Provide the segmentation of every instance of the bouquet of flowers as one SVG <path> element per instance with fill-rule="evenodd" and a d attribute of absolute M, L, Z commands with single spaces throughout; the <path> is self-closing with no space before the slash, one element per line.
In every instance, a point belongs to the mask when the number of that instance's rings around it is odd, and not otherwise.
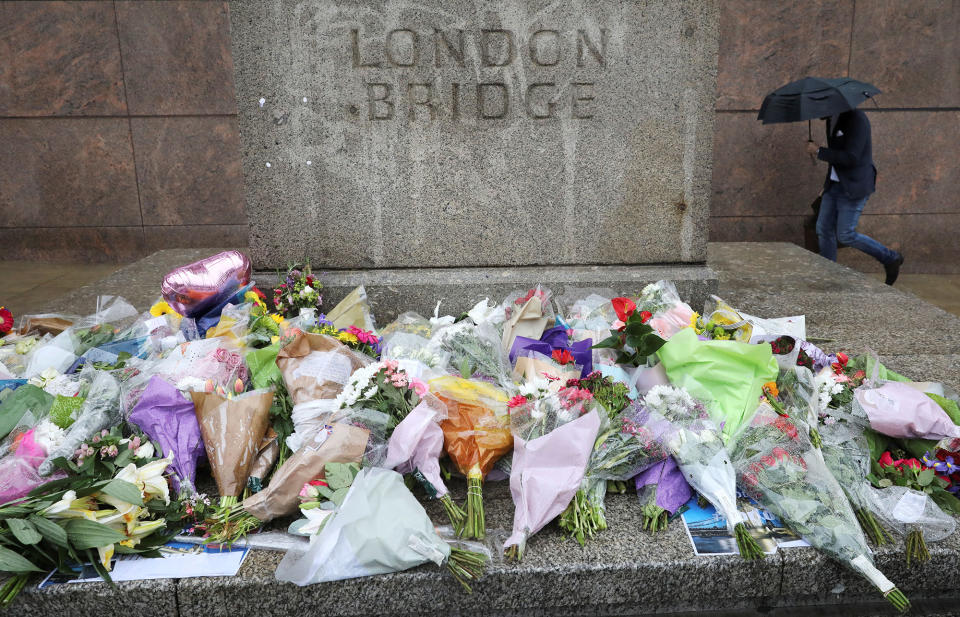
<path fill-rule="evenodd" d="M 369 442 L 370 432 L 367 428 L 339 422 L 335 422 L 321 428 L 308 436 L 301 447 L 275 470 L 267 487 L 233 506 L 222 508 L 213 516 L 208 541 L 218 543 L 230 543 L 244 536 L 264 523 L 280 517 L 291 515 L 297 511 L 299 502 L 298 495 L 304 484 L 316 479 L 323 479 L 325 465 L 332 462 L 347 463 L 361 463 Z"/>
<path fill-rule="evenodd" d="M 356 370 L 350 377 L 349 382 L 334 400 L 335 406 L 340 409 L 351 407 L 363 407 L 379 411 L 389 416 L 388 436 L 393 430 L 418 404 L 421 398 L 428 393 L 429 389 L 426 383 L 411 377 L 401 368 L 396 360 L 384 360 Z"/>
<path fill-rule="evenodd" d="M 952 534 L 955 528 L 955 520 L 938 507 L 936 498 L 953 500 L 952 496 L 944 490 L 949 481 L 937 475 L 938 471 L 951 472 L 952 463 L 937 464 L 925 455 L 923 462 L 914 458 L 894 460 L 890 452 L 884 452 L 878 461 L 872 462 L 869 479 L 878 489 L 867 489 L 870 507 L 886 526 L 906 538 L 906 558 L 908 566 L 912 561 L 924 562 L 931 559 L 925 542 L 941 540 Z"/>
<path fill-rule="evenodd" d="M 175 490 L 179 490 L 185 484 L 189 493 L 195 488 L 197 462 L 204 454 L 204 445 L 194 403 L 161 377 L 154 375 L 149 382 L 139 401 L 130 414 L 128 421 L 138 426 L 161 446 L 161 451 L 173 454 L 174 458 L 171 468 L 176 472 L 171 479 Z"/>
<path fill-rule="evenodd" d="M 607 529 L 604 501 L 607 490 L 607 480 L 626 481 L 648 468 L 664 460 L 669 455 L 660 442 L 660 434 L 669 427 L 665 422 L 655 423 L 648 422 L 650 413 L 640 406 L 633 404 L 624 410 L 612 420 L 602 426 L 595 441 L 581 486 L 568 506 L 560 516 L 559 525 L 582 545 L 598 532 Z"/>
<path fill-rule="evenodd" d="M 645 286 L 637 300 L 637 305 L 643 314 L 648 312 L 651 316 L 648 323 L 659 336 L 665 340 L 670 338 L 679 330 L 690 327 L 696 315 L 689 305 L 682 301 L 673 283 L 669 281 L 662 280 Z"/>
<path fill-rule="evenodd" d="M 509 452 L 513 444 L 507 408 L 507 396 L 500 390 L 487 383 L 449 376 L 432 379 L 430 386 L 431 390 L 447 408 L 447 418 L 441 422 L 446 450 L 457 469 L 468 479 L 468 494 L 466 508 L 466 522 L 461 532 L 464 537 L 482 539 L 486 530 L 482 496 L 483 479 L 500 457 Z"/>
<path fill-rule="evenodd" d="M 767 404 L 761 404 L 751 421 L 744 424 L 735 436 L 731 457 L 743 490 L 774 514 L 813 546 L 849 566 L 868 580 L 900 611 L 909 609 L 909 601 L 875 566 L 865 538 L 843 491 L 825 464 L 819 450 L 812 446 L 806 429 L 795 419 L 782 416 Z"/>
<path fill-rule="evenodd" d="M 612 419 L 627 407 L 632 402 L 629 396 L 630 389 L 622 382 L 616 381 L 611 377 L 602 375 L 599 371 L 593 371 L 585 377 L 567 381 L 566 387 L 584 389 L 590 392 L 597 403 L 601 406 L 608 417 Z"/>
<path fill-rule="evenodd" d="M 434 344 L 440 351 L 449 355 L 449 365 L 465 379 L 474 378 L 492 382 L 500 387 L 511 387 L 513 382 L 510 376 L 509 359 L 502 346 L 495 328 L 488 324 L 477 326 L 465 321 L 440 329 L 434 336 Z"/>
<path fill-rule="evenodd" d="M 669 518 L 692 497 L 692 491 L 681 470 L 672 456 L 648 468 L 635 477 L 635 482 L 643 518 L 643 529 L 654 534 L 667 528 Z"/>
<path fill-rule="evenodd" d="M 317 535 L 332 518 L 345 499 L 348 492 L 360 470 L 360 465 L 356 463 L 329 463 L 325 465 L 324 479 L 316 479 L 304 484 L 298 496 L 300 500 L 299 508 L 304 518 L 293 522 L 288 529 L 290 533 L 311 537 Z"/>
<path fill-rule="evenodd" d="M 514 449 L 510 480 L 511 493 L 515 506 L 513 532 L 503 546 L 508 559 L 522 560 L 528 539 L 564 510 L 581 484 L 594 441 L 601 424 L 601 417 L 590 400 L 572 399 L 559 395 L 553 395 L 512 407 L 510 411 L 511 430 L 514 437 Z"/>
<path fill-rule="evenodd" d="M 1 505 L 0 516 L 9 530 L 0 549 L 0 570 L 13 575 L 0 590 L 0 604 L 8 605 L 25 585 L 30 574 L 55 569 L 64 574 L 77 575 L 68 563 L 89 560 L 104 579 L 110 582 L 111 561 L 115 551 L 159 558 L 158 549 L 178 531 L 177 523 L 182 517 L 179 503 L 171 499 L 163 473 L 172 459 L 155 459 L 146 450 L 118 447 L 118 442 L 76 457 L 80 464 L 60 458 L 56 464 L 69 475 L 65 478 L 42 485 L 27 496 Z M 111 440 L 116 431 L 108 431 Z"/>
<path fill-rule="evenodd" d="M 469 592 L 469 582 L 481 578 L 487 558 L 483 554 L 451 546 L 438 535 L 424 509 L 405 486 L 401 475 L 393 471 L 377 468 L 363 468 L 354 479 L 336 513 L 304 552 L 288 552 L 278 566 L 276 574 L 278 580 L 304 585 L 405 570 L 429 562 L 446 567 Z"/>
<path fill-rule="evenodd" d="M 743 516 L 738 511 L 736 499 L 736 478 L 734 469 L 720 433 L 702 404 L 691 397 L 684 389 L 671 386 L 655 386 L 645 396 L 643 402 L 650 412 L 652 421 L 663 417 L 672 425 L 672 429 L 664 433 L 661 438 L 665 446 L 673 456 L 690 485 L 708 500 L 725 518 L 730 531 L 735 536 L 741 556 L 745 559 L 764 558 L 764 553 L 750 534 Z"/>
<path fill-rule="evenodd" d="M 48 419 L 43 419 L 28 427 L 18 427 L 4 440 L 3 447 L 4 454 L 0 460 L 0 503 L 4 503 L 24 496 L 37 487 L 55 478 L 45 478 L 38 473 L 38 467 L 57 446 L 64 440 L 65 434 L 63 430 Z"/>
<path fill-rule="evenodd" d="M 303 265 L 298 264 L 290 266 L 286 274 L 279 276 L 280 282 L 274 287 L 272 301 L 274 307 L 278 313 L 285 317 L 294 317 L 299 315 L 301 308 L 319 309 L 322 305 L 322 284 L 312 273 L 309 260 L 305 260 Z"/>
<path fill-rule="evenodd" d="M 466 520 L 466 513 L 454 503 L 442 478 L 438 459 L 443 454 L 444 435 L 439 423 L 447 418 L 446 406 L 435 396 L 424 392 L 415 408 L 404 417 L 393 429 L 388 441 L 386 461 L 383 466 L 405 474 L 412 473 L 421 484 L 429 497 L 439 499 L 444 507 L 454 529 L 459 533 L 462 529 Z"/>
<path fill-rule="evenodd" d="M 273 391 L 250 391 L 231 399 L 225 399 L 214 393 L 192 393 L 196 416 L 211 469 L 219 491 L 221 507 L 230 507 L 236 504 L 247 484 L 250 468 L 257 456 L 261 442 L 269 426 L 269 412 L 273 399 Z"/>
<path fill-rule="evenodd" d="M 646 365 L 648 357 L 656 353 L 664 344 L 664 339 L 657 335 L 648 323 L 652 316 L 649 311 L 643 311 L 637 312 L 637 305 L 628 298 L 620 297 L 612 299 L 612 304 L 618 317 L 610 329 L 611 336 L 593 346 L 597 349 L 613 349 L 617 352 L 616 363 L 637 366 Z"/>
<path fill-rule="evenodd" d="M 870 487 L 867 477 L 870 472 L 870 450 L 863 435 L 848 425 L 839 423 L 833 423 L 822 427 L 821 434 L 823 438 L 821 449 L 825 463 L 846 495 L 863 530 L 873 543 L 879 546 L 885 544 L 889 539 L 889 533 L 878 523 L 871 510 Z"/>

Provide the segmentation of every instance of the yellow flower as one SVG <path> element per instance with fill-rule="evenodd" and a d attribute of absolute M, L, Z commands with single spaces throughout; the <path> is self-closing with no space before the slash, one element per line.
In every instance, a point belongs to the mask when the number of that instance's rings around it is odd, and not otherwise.
<path fill-rule="evenodd" d="M 343 331 L 337 333 L 337 338 L 342 342 L 350 344 L 355 344 L 359 342 L 357 336 L 349 332 Z"/>
<path fill-rule="evenodd" d="M 280 340 L 280 337 L 278 336 L 272 336 L 271 339 L 271 344 L 276 343 Z"/>
<path fill-rule="evenodd" d="M 272 313 L 271 312 L 270 317 L 273 321 L 279 325 L 283 323 L 284 321 L 284 317 L 276 313 Z"/>
<path fill-rule="evenodd" d="M 159 301 L 150 308 L 150 313 L 152 316 L 157 317 L 168 314 L 172 314 L 179 315 L 169 305 L 166 301 Z"/>
<path fill-rule="evenodd" d="M 244 295 L 244 300 L 253 304 L 261 308 L 265 309 L 267 308 L 265 302 L 261 299 L 259 295 L 252 291 L 247 291 Z"/>

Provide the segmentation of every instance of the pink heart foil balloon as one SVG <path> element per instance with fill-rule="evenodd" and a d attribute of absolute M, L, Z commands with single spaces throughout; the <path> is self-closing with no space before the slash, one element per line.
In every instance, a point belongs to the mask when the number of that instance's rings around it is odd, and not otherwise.
<path fill-rule="evenodd" d="M 190 264 L 178 267 L 164 276 L 161 285 L 161 292 L 164 299 L 176 312 L 188 317 L 194 317 L 202 315 L 227 299 L 250 281 L 252 268 L 249 258 L 239 251 L 225 251 Z"/>

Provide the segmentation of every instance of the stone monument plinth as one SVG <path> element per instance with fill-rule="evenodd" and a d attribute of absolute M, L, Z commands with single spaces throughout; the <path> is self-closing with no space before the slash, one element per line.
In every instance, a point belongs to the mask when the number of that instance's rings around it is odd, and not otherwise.
<path fill-rule="evenodd" d="M 701 297 L 711 290 L 712 274 L 705 270 L 717 57 L 718 11 L 714 2 L 593 0 L 586 2 L 491 0 L 482 3 L 396 0 L 233 0 L 230 9 L 251 251 L 257 269 L 281 268 L 308 255 L 317 269 L 330 270 L 335 285 L 364 280 L 376 303 L 376 285 L 411 276 L 397 269 L 427 269 L 420 274 L 433 292 L 452 286 L 446 297 L 464 296 L 465 304 L 482 290 L 470 288 L 469 280 L 537 275 L 534 282 L 576 284 L 633 293 L 647 278 L 675 278 L 681 290 Z M 692 273 L 696 289 L 683 289 Z M 651 269 L 650 264 L 689 265 Z"/>

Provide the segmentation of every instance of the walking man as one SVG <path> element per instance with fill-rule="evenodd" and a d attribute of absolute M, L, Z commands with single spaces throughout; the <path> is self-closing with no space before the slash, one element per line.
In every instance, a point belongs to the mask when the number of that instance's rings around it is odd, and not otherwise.
<path fill-rule="evenodd" d="M 821 255 L 833 261 L 837 260 L 837 242 L 861 250 L 884 264 L 887 285 L 893 285 L 897 278 L 904 259 L 902 254 L 887 247 L 870 237 L 855 231 L 860 215 L 870 195 L 875 191 L 876 169 L 873 164 L 870 122 L 861 109 L 853 109 L 826 119 L 828 147 L 819 147 L 811 140 L 806 147 L 809 154 L 829 164 L 816 226 Z"/>

